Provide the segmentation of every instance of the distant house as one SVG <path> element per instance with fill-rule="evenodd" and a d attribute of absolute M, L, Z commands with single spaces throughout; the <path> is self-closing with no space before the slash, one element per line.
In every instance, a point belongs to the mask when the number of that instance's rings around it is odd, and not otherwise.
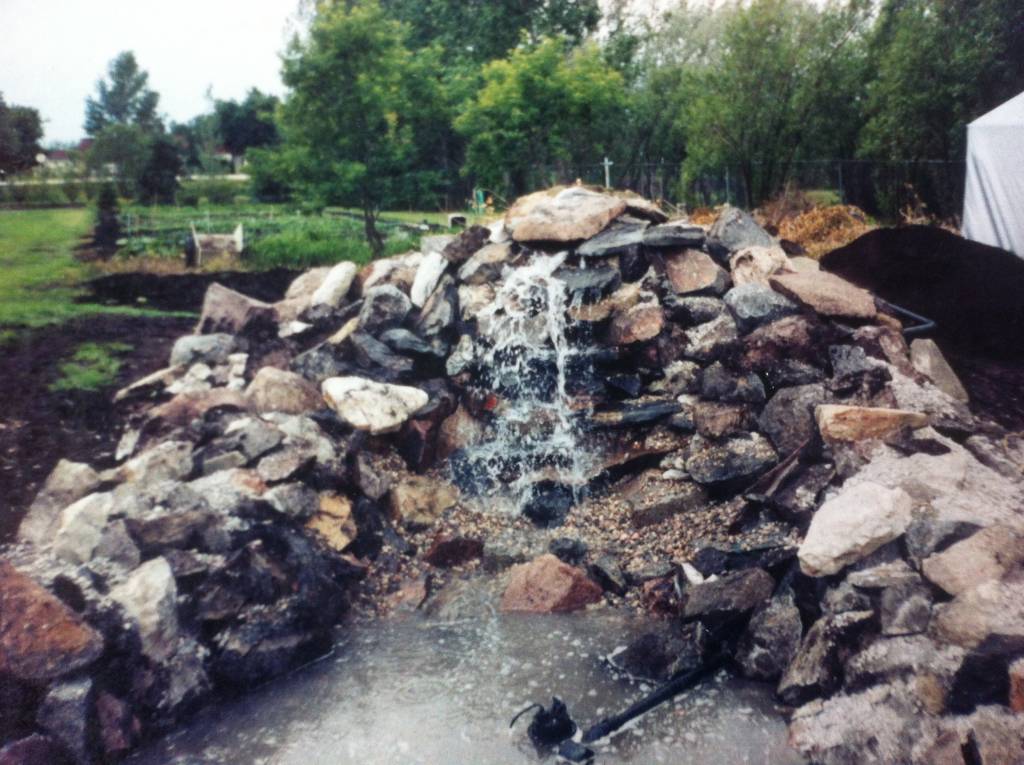
<path fill-rule="evenodd" d="M 85 155 L 95 142 L 90 137 L 82 140 L 72 149 L 52 149 L 46 151 L 38 157 L 42 170 L 48 174 L 59 174 L 79 169 L 83 163 Z"/>

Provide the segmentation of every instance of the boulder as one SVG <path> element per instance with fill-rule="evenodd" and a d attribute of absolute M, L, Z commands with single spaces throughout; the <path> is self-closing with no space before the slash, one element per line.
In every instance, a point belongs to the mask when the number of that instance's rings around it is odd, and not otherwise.
<path fill-rule="evenodd" d="M 435 480 L 424 476 L 408 475 L 396 482 L 391 488 L 389 498 L 391 513 L 396 521 L 411 529 L 420 529 L 427 528 L 435 523 L 443 512 L 455 506 L 458 496 L 455 488 L 446 482 Z"/>
<path fill-rule="evenodd" d="M 299 374 L 273 367 L 263 367 L 256 374 L 244 393 L 251 403 L 252 410 L 261 413 L 277 411 L 292 414 L 302 414 L 322 408 L 323 400 L 316 387 Z"/>
<path fill-rule="evenodd" d="M 694 428 L 701 436 L 711 439 L 717 439 L 727 436 L 743 436 L 749 431 L 754 429 L 756 423 L 748 407 L 744 405 L 728 404 L 705 401 L 699 401 L 692 405 L 691 410 Z"/>
<path fill-rule="evenodd" d="M 450 241 L 441 252 L 448 261 L 454 264 L 462 264 L 491 240 L 491 231 L 486 227 L 475 225 L 469 228 Z"/>
<path fill-rule="evenodd" d="M 428 404 L 428 394 L 417 388 L 378 383 L 361 377 L 337 377 L 325 380 L 322 385 L 323 396 L 329 406 L 347 423 L 358 430 L 368 431 L 373 434 L 392 432 L 396 430 L 413 415 Z"/>
<path fill-rule="evenodd" d="M 810 628 L 804 637 L 799 649 L 781 677 L 776 693 L 784 703 L 794 706 L 804 703 L 811 699 L 829 695 L 841 684 L 840 663 L 840 650 L 869 626 L 874 618 L 874 613 L 869 610 L 827 614 L 818 619 Z"/>
<path fill-rule="evenodd" d="M 678 322 L 685 327 L 693 327 L 712 321 L 728 314 L 727 306 L 721 298 L 709 296 L 676 296 L 670 293 L 665 296 L 665 303 L 673 320 Z"/>
<path fill-rule="evenodd" d="M 513 567 L 507 587 L 502 597 L 500 608 L 502 612 L 517 612 L 546 613 L 575 611 L 602 600 L 602 590 L 600 586 L 588 578 L 582 570 L 566 564 L 553 555 L 545 554 L 528 563 Z"/>
<path fill-rule="evenodd" d="M 76 564 L 88 563 L 93 559 L 108 533 L 108 520 L 114 509 L 114 498 L 111 492 L 102 492 L 89 495 L 67 507 L 61 513 L 61 520 L 56 534 L 52 541 L 54 554 L 63 560 Z"/>
<path fill-rule="evenodd" d="M 747 333 L 761 326 L 778 320 L 786 316 L 797 312 L 797 305 L 763 284 L 755 282 L 749 282 L 735 287 L 726 293 L 724 299 L 734 316 L 741 332 Z"/>
<path fill-rule="evenodd" d="M 487 244 L 470 257 L 459 269 L 458 276 L 460 283 L 472 286 L 491 284 L 500 280 L 503 268 L 512 258 L 513 252 L 511 243 Z"/>
<path fill-rule="evenodd" d="M 576 249 L 576 253 L 583 257 L 609 257 L 638 251 L 641 244 L 645 242 L 645 233 L 648 223 L 629 223 L 620 225 L 613 225 L 596 236 L 587 240 Z"/>
<path fill-rule="evenodd" d="M 200 362 L 212 366 L 228 363 L 229 358 L 237 349 L 236 339 L 232 334 L 218 333 L 212 334 L 188 335 L 183 336 L 176 340 L 172 348 L 169 362 L 170 366 L 183 366 L 187 367 Z"/>
<path fill-rule="evenodd" d="M 197 393 L 182 393 L 150 410 L 148 421 L 155 430 L 185 427 L 196 420 L 204 418 L 207 413 L 217 409 L 243 411 L 249 410 L 249 402 L 242 391 L 232 390 L 225 388 L 215 388 L 211 390 Z"/>
<path fill-rule="evenodd" d="M 715 362 L 703 370 L 701 377 L 701 395 L 704 399 L 726 403 L 746 403 L 759 404 L 764 402 L 766 393 L 763 384 L 758 376 L 753 373 L 739 375 L 731 373 L 721 362 Z"/>
<path fill-rule="evenodd" d="M 779 273 L 771 277 L 769 281 L 771 287 L 784 295 L 824 316 L 849 319 L 870 320 L 876 318 L 877 310 L 871 293 L 850 283 L 839 277 L 824 271 L 810 271 L 798 273 Z"/>
<path fill-rule="evenodd" d="M 915 370 L 928 378 L 942 391 L 954 399 L 965 403 L 969 401 L 969 395 L 958 377 L 942 353 L 935 341 L 927 338 L 917 338 L 911 342 L 910 347 L 911 362 Z"/>
<path fill-rule="evenodd" d="M 727 573 L 721 576 L 690 587 L 686 590 L 686 600 L 683 612 L 684 619 L 689 620 L 699 619 L 712 625 L 716 626 L 746 617 L 770 598 L 775 587 L 774 578 L 761 568 L 750 568 L 740 571 Z"/>
<path fill-rule="evenodd" d="M 85 669 L 99 659 L 104 649 L 104 638 L 67 606 L 41 586 L 5 561 L 0 562 L 0 675 L 31 683 L 45 683 Z"/>
<path fill-rule="evenodd" d="M 815 416 L 816 407 L 825 403 L 830 397 L 824 386 L 819 383 L 780 389 L 767 403 L 758 419 L 759 427 L 770 439 L 780 454 L 786 455 L 790 454 L 816 435 L 817 431 Z"/>
<path fill-rule="evenodd" d="M 729 438 L 716 442 L 697 436 L 691 444 L 690 453 L 686 461 L 686 469 L 693 479 L 703 485 L 714 485 L 730 483 L 738 481 L 752 481 L 755 477 L 769 468 L 777 461 L 777 454 L 765 438 L 756 432 L 748 435 Z"/>
<path fill-rule="evenodd" d="M 772 247 L 776 244 L 774 238 L 758 224 L 748 212 L 727 205 L 715 221 L 708 233 L 707 244 L 709 251 L 724 260 L 730 254 L 745 248 L 756 246 L 763 247 Z"/>
<path fill-rule="evenodd" d="M 903 489 L 890 489 L 875 483 L 864 482 L 844 487 L 842 491 L 825 502 L 814 515 L 798 554 L 802 571 L 809 576 L 824 576 L 837 573 L 847 566 L 863 558 L 878 548 L 902 535 L 911 521 L 912 499 Z"/>
<path fill-rule="evenodd" d="M 956 596 L 985 582 L 1002 578 L 1024 562 L 1024 534 L 1021 529 L 1002 525 L 996 525 L 981 530 L 941 552 L 933 554 L 923 560 L 922 571 L 929 581 L 951 595 Z"/>
<path fill-rule="evenodd" d="M 139 633 L 142 653 L 153 662 L 160 664 L 170 659 L 177 650 L 180 632 L 177 610 L 177 589 L 171 568 L 166 559 L 159 557 L 146 562 L 132 573 L 124 582 L 111 590 L 110 598 L 122 606 L 127 617 L 133 622 Z"/>
<path fill-rule="evenodd" d="M 328 265 L 307 270 L 294 279 L 286 290 L 283 301 L 302 301 L 308 306 L 312 295 L 323 282 L 332 269 Z"/>
<path fill-rule="evenodd" d="M 508 211 L 505 218 L 505 226 L 516 242 L 571 242 L 589 239 L 603 230 L 608 224 L 626 211 L 627 205 L 623 200 L 580 187 L 570 187 L 540 191 L 518 199 Z"/>
<path fill-rule="evenodd" d="M 984 645 L 988 651 L 1015 652 L 1024 652 L 1024 578 L 1017 574 L 1005 580 L 991 580 L 963 592 L 947 604 L 937 606 L 933 622 L 933 628 L 936 636 L 955 645 L 971 649 Z"/>
<path fill-rule="evenodd" d="M 417 270 L 410 292 L 410 298 L 412 305 L 418 308 L 422 308 L 438 285 L 448 266 L 449 262 L 439 250 L 425 254 Z"/>
<path fill-rule="evenodd" d="M 686 358 L 700 362 L 711 362 L 726 355 L 736 344 L 739 336 L 735 322 L 729 315 L 723 315 L 685 331 L 686 344 L 682 352 Z"/>
<path fill-rule="evenodd" d="M 392 286 L 405 294 L 409 293 L 418 268 L 424 257 L 421 252 L 410 252 L 404 254 L 373 260 L 357 272 L 354 282 L 356 293 L 364 297 L 371 288 L 382 286 Z"/>
<path fill-rule="evenodd" d="M 641 303 L 618 314 L 613 318 L 609 331 L 609 341 L 614 345 L 629 345 L 653 339 L 660 333 L 664 325 L 664 312 L 658 304 Z"/>
<path fill-rule="evenodd" d="M 595 265 L 585 268 L 562 268 L 555 272 L 555 277 L 562 281 L 569 296 L 570 302 L 584 304 L 597 302 L 615 291 L 622 285 L 621 275 L 618 269 L 611 265 Z"/>
<path fill-rule="evenodd" d="M 18 530 L 18 540 L 28 542 L 40 546 L 50 543 L 59 528 L 61 510 L 96 490 L 101 482 L 99 474 L 88 465 L 61 459 L 54 468 L 33 501 L 21 523 Z"/>
<path fill-rule="evenodd" d="M 326 306 L 332 308 L 336 308 L 342 305 L 350 291 L 359 267 L 351 261 L 344 261 L 333 266 L 310 296 L 309 304 L 313 307 L 318 306 Z"/>
<path fill-rule="evenodd" d="M 689 249 L 678 253 L 667 255 L 664 260 L 666 277 L 673 290 L 679 295 L 705 292 L 714 295 L 724 295 L 731 284 L 728 273 L 722 268 L 708 255 L 700 250 Z"/>
<path fill-rule="evenodd" d="M 686 220 L 676 220 L 657 225 L 651 226 L 643 232 L 643 244 L 648 247 L 659 248 L 699 248 L 703 245 L 706 238 L 706 233 L 703 227 L 690 223 Z"/>
<path fill-rule="evenodd" d="M 880 625 L 882 634 L 888 636 L 901 636 L 919 634 L 925 632 L 929 625 L 932 613 L 932 599 L 928 589 L 922 582 L 910 582 L 885 588 L 882 592 L 879 605 Z"/>
<path fill-rule="evenodd" d="M 757 246 L 745 248 L 737 252 L 731 256 L 729 260 L 732 282 L 737 286 L 753 283 L 761 284 L 765 286 L 769 286 L 769 277 L 776 273 L 793 270 L 789 259 L 780 247 L 762 247 Z"/>
<path fill-rule="evenodd" d="M 787 588 L 756 609 L 737 647 L 736 660 L 744 677 L 762 681 L 777 681 L 796 655 L 801 643 L 803 627 L 799 611 L 796 607 L 792 591 Z"/>
<path fill-rule="evenodd" d="M 424 555 L 423 560 L 430 565 L 441 568 L 449 568 L 462 565 L 482 557 L 484 550 L 483 540 L 461 536 L 437 535 Z"/>
<path fill-rule="evenodd" d="M 412 304 L 408 296 L 396 287 L 389 284 L 371 288 L 365 292 L 363 304 L 359 314 L 359 329 L 373 335 L 398 326 L 402 324 L 412 309 Z"/>
<path fill-rule="evenodd" d="M 275 511 L 286 517 L 293 518 L 299 521 L 306 521 L 320 509 L 320 499 L 315 490 L 302 483 L 296 482 L 292 483 L 280 484 L 268 490 L 263 497 Z"/>
<path fill-rule="evenodd" d="M 678 396 L 684 394 L 696 393 L 700 387 L 700 375 L 701 369 L 699 365 L 690 361 L 676 360 L 662 370 L 663 377 L 649 385 L 649 390 L 653 393 L 660 393 L 673 396 Z"/>
<path fill-rule="evenodd" d="M 422 336 L 429 339 L 435 339 L 445 335 L 459 314 L 459 293 L 454 281 L 450 276 L 445 275 L 440 281 L 434 291 L 426 300 L 414 325 L 414 329 Z"/>
<path fill-rule="evenodd" d="M 353 333 L 349 339 L 349 344 L 353 350 L 356 360 L 361 368 L 373 374 L 386 380 L 393 380 L 398 379 L 411 373 L 415 365 L 413 360 L 393 352 L 389 346 L 367 333 L 361 331 Z"/>
<path fill-rule="evenodd" d="M 920 412 L 880 408 L 828 404 L 816 406 L 815 416 L 821 437 L 828 443 L 855 442 L 868 440 L 883 439 L 897 434 L 904 429 L 918 429 L 928 425 L 928 417 Z"/>
<path fill-rule="evenodd" d="M 230 335 L 262 335 L 273 336 L 277 334 L 277 315 L 273 306 L 246 296 L 214 282 L 206 291 L 199 321 L 196 330 L 197 334 L 224 333 Z"/>

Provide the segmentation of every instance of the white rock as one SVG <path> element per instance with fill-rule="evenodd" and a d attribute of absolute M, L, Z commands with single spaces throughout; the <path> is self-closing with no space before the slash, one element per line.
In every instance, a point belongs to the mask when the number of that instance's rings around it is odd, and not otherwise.
<path fill-rule="evenodd" d="M 325 399 L 341 418 L 357 429 L 375 434 L 395 431 L 416 412 L 425 406 L 429 399 L 428 394 L 417 388 L 380 383 L 361 377 L 337 377 L 325 380 L 322 385 L 322 392 Z"/>
<path fill-rule="evenodd" d="M 310 306 L 325 305 L 333 307 L 339 306 L 349 291 L 358 270 L 356 264 L 350 261 L 344 261 L 334 266 L 320 285 L 313 293 L 310 300 Z"/>
<path fill-rule="evenodd" d="M 425 254 L 423 259 L 418 268 L 410 292 L 410 297 L 414 306 L 422 307 L 435 288 L 448 265 L 447 259 L 438 251 L 433 251 Z"/>
<path fill-rule="evenodd" d="M 798 553 L 802 571 L 809 576 L 821 576 L 834 574 L 903 534 L 910 522 L 913 503 L 911 497 L 901 489 L 892 489 L 870 482 L 863 482 L 845 488 L 836 496 L 825 502 L 815 514 Z"/>
<path fill-rule="evenodd" d="M 122 606 L 126 614 L 136 625 L 140 633 L 142 653 L 156 663 L 161 663 L 172 657 L 176 651 L 180 633 L 176 607 L 177 591 L 171 568 L 166 559 L 159 557 L 146 562 L 133 572 L 125 582 L 111 590 L 110 597 Z"/>
<path fill-rule="evenodd" d="M 61 511 L 72 503 L 93 492 L 101 483 L 100 475 L 87 464 L 61 459 L 46 480 L 21 523 L 18 532 L 18 541 L 27 541 L 40 546 L 50 543 L 59 526 Z"/>
<path fill-rule="evenodd" d="M 60 517 L 60 524 L 53 542 L 54 554 L 66 561 L 79 564 L 88 563 L 94 556 L 97 548 L 100 544 L 110 515 L 114 506 L 112 493 L 107 492 L 91 494 L 73 503 L 62 511 Z"/>

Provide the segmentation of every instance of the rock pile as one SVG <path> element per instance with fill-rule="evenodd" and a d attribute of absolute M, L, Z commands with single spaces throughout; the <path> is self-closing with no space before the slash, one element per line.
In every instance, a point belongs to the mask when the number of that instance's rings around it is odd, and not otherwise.
<path fill-rule="evenodd" d="M 295 280 L 283 301 L 270 305 L 215 284 L 207 293 L 197 331 L 175 344 L 168 367 L 117 393 L 130 418 L 113 471 L 62 462 L 40 492 L 0 565 L 0 733 L 2 762 L 25 762 L 45 751 L 80 762 L 115 758 L 221 690 L 259 682 L 326 648 L 356 580 L 431 568 L 508 574 L 501 606 L 505 611 L 568 611 L 597 602 L 641 602 L 671 627 L 625 655 L 660 659 L 654 675 L 697 666 L 710 651 L 729 650 L 742 674 L 777 684 L 778 698 L 792 709 L 793 744 L 819 762 L 1021 762 L 1024 698 L 1023 441 L 973 417 L 961 387 L 934 344 L 908 348 L 898 323 L 865 291 L 784 252 L 747 214 L 727 209 L 710 230 L 668 217 L 641 197 L 571 186 L 519 199 L 501 223 L 422 241 L 421 251 L 371 263 L 314 269 Z M 489 443 L 518 388 L 490 366 L 502 309 L 493 302 L 512 272 L 557 252 L 565 334 L 552 338 L 548 293 L 521 291 L 524 332 L 538 347 L 565 346 L 560 365 L 535 352 L 525 373 L 533 390 L 565 391 L 587 467 L 582 484 L 566 482 L 558 458 L 480 476 L 471 455 Z M 531 560 L 468 517 L 528 469 L 539 474 L 517 532 L 552 542 Z M 666 555 L 637 567 L 629 549 L 596 549 L 594 540 L 562 535 L 606 499 L 622 523 Z M 672 536 L 710 508 L 720 520 L 716 543 L 694 545 L 681 557 Z M 430 576 L 394 585 L 393 600 L 415 610 L 430 599 Z M 541 411 L 524 439 L 553 429 Z"/>

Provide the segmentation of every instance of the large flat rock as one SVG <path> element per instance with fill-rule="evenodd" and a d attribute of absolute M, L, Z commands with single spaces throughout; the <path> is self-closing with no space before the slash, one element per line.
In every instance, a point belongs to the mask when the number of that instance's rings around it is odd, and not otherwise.
<path fill-rule="evenodd" d="M 570 187 L 563 189 L 554 189 L 537 192 L 518 199 L 506 214 L 505 225 L 516 242 L 569 242 L 589 239 L 599 233 L 610 223 L 626 211 L 628 205 L 621 199 L 579 187 Z"/>

